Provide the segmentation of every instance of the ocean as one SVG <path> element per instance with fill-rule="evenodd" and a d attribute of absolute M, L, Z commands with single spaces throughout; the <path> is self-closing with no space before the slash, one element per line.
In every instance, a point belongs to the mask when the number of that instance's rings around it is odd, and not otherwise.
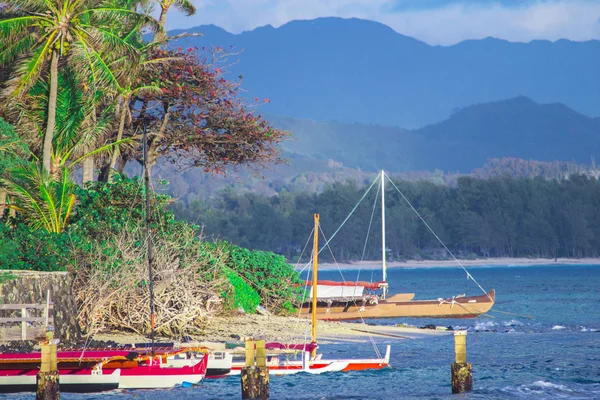
<path fill-rule="evenodd" d="M 489 316 L 470 320 L 395 319 L 369 320 L 378 324 L 405 324 L 417 326 L 433 324 L 468 330 L 467 343 L 467 360 L 473 363 L 473 392 L 461 395 L 451 395 L 450 366 L 454 358 L 453 336 L 440 336 L 401 340 L 375 339 L 382 353 L 386 344 L 392 344 L 391 368 L 377 371 L 314 375 L 302 374 L 284 377 L 272 377 L 270 387 L 271 399 L 320 399 L 324 400 L 373 399 L 600 399 L 600 266 L 549 266 L 517 266 L 469 267 L 469 271 L 485 289 L 496 288 L 496 303 Z M 464 293 L 475 295 L 481 292 L 461 268 L 388 269 L 390 293 L 414 291 L 419 299 L 449 297 Z M 206 380 L 201 387 L 189 389 L 178 388 L 166 391 L 126 391 L 87 395 L 64 394 L 60 397 L 67 400 L 96 399 L 102 400 L 125 399 L 165 400 L 170 399 L 241 399 L 239 376 L 224 379 Z M 358 343 L 342 342 L 320 346 L 324 357 L 374 357 L 372 344 L 366 341 Z M 381 271 L 360 271 L 360 280 L 379 280 Z M 339 271 L 320 272 L 320 279 L 340 279 Z M 345 280 L 356 280 L 357 270 L 343 270 Z M 0 398 L 31 399 L 35 395 L 11 395 Z"/>

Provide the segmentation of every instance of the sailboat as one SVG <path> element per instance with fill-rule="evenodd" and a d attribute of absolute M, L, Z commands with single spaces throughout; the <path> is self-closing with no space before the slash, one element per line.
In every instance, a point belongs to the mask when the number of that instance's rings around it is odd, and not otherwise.
<path fill-rule="evenodd" d="M 319 281 L 307 281 L 306 285 L 311 287 L 311 295 L 314 299 L 315 292 L 317 301 L 302 308 L 302 316 L 307 317 L 316 310 L 317 318 L 324 320 L 346 320 L 372 318 L 412 317 L 443 318 L 473 318 L 486 313 L 491 309 L 495 301 L 495 290 L 486 291 L 476 282 L 472 276 L 453 255 L 437 236 L 436 237 L 458 264 L 479 287 L 484 294 L 477 296 L 456 295 L 450 298 L 439 298 L 431 300 L 414 300 L 415 293 L 401 293 L 387 297 L 389 286 L 387 280 L 385 210 L 385 179 L 388 178 L 383 169 L 377 179 L 380 179 L 381 197 L 382 243 L 382 281 L 376 282 L 357 281 L 353 282 Z M 393 185 L 407 202 L 406 198 L 390 179 Z M 422 222 L 433 232 L 427 223 L 421 218 Z M 415 213 L 420 216 L 414 207 L 409 204 Z M 377 180 L 375 180 L 367 192 L 371 189 Z"/>
<path fill-rule="evenodd" d="M 302 372 L 313 374 L 318 374 L 326 372 L 341 372 L 383 369 L 389 365 L 391 346 L 387 344 L 385 354 L 382 358 L 375 346 L 378 357 L 367 359 L 328 359 L 317 353 L 317 309 L 313 306 L 312 317 L 311 344 L 294 344 L 286 345 L 278 343 L 267 343 L 267 365 L 270 375 L 287 375 Z M 314 218 L 315 222 L 313 244 L 313 282 L 317 284 L 318 266 L 318 253 L 319 215 L 315 213 Z M 245 365 L 245 361 L 234 361 L 231 368 L 231 375 L 241 374 L 241 370 Z M 285 356 L 300 352 L 301 360 L 289 359 Z M 318 303 L 315 292 L 312 299 L 313 303 Z"/>

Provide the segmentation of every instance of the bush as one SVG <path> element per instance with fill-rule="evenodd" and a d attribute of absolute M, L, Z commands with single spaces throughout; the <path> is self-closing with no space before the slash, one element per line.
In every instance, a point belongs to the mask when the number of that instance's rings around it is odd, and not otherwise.
<path fill-rule="evenodd" d="M 226 302 L 226 307 L 229 309 L 234 309 L 243 308 L 246 313 L 252 314 L 256 313 L 256 307 L 260 304 L 261 299 L 257 292 L 248 284 L 235 272 L 228 268 L 224 268 L 224 272 L 231 286 L 231 290 L 223 292 L 223 296 Z"/>
<path fill-rule="evenodd" d="M 70 253 L 68 250 L 72 240 L 64 233 L 59 234 L 49 233 L 44 230 L 31 230 L 26 226 L 22 224 L 18 224 L 12 228 L 4 224 L 0 223 L 0 269 L 11 270 L 56 271 L 64 271 L 70 262 Z"/>
<path fill-rule="evenodd" d="M 284 257 L 270 252 L 250 250 L 224 242 L 206 243 L 202 244 L 208 249 L 220 250 L 224 257 L 224 265 L 239 276 L 251 289 L 259 295 L 262 305 L 274 313 L 290 313 L 294 311 L 293 305 L 297 300 L 301 289 L 296 285 L 302 283 L 293 267 L 287 263 Z M 254 312 L 255 306 L 250 311 L 245 308 L 247 312 Z"/>

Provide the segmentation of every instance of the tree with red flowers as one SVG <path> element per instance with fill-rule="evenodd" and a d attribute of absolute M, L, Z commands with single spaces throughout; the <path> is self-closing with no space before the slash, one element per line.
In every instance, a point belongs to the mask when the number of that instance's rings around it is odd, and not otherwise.
<path fill-rule="evenodd" d="M 256 116 L 252 112 L 259 103 L 256 98 L 254 103 L 243 100 L 241 94 L 240 80 L 228 80 L 224 78 L 224 67 L 229 55 L 220 48 L 206 51 L 191 48 L 172 50 L 155 50 L 152 57 L 160 62 L 150 64 L 139 74 L 139 86 L 157 87 L 161 90 L 147 91 L 134 98 L 130 104 L 132 119 L 124 136 L 133 139 L 136 144 L 122 151 L 121 171 L 126 161 L 133 159 L 142 162 L 142 129 L 147 129 L 148 163 L 150 169 L 161 157 L 180 168 L 201 167 L 207 172 L 216 173 L 227 172 L 228 167 L 246 166 L 252 169 L 257 169 L 269 163 L 278 163 L 282 161 L 278 144 L 289 135 L 285 132 L 273 128 L 260 115 Z"/>

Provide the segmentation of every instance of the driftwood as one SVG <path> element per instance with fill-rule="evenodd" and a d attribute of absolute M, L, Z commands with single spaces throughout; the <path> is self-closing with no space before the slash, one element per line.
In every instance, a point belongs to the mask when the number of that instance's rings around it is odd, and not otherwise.
<path fill-rule="evenodd" d="M 86 257 L 79 260 L 78 272 L 74 282 L 74 294 L 79 308 L 78 319 L 83 330 L 90 334 L 104 330 L 127 330 L 143 335 L 150 333 L 148 270 L 145 239 L 142 229 L 125 230 L 116 238 L 109 239 L 110 256 L 106 254 L 107 245 L 98 246 L 97 252 L 88 252 Z M 226 286 L 226 279 L 220 276 L 218 263 L 211 264 L 202 252 L 193 232 L 182 232 L 168 235 L 158 235 L 154 240 L 154 275 L 155 329 L 157 334 L 172 337 L 179 337 L 185 334 L 200 334 L 208 316 L 222 311 L 222 305 L 218 296 Z"/>

